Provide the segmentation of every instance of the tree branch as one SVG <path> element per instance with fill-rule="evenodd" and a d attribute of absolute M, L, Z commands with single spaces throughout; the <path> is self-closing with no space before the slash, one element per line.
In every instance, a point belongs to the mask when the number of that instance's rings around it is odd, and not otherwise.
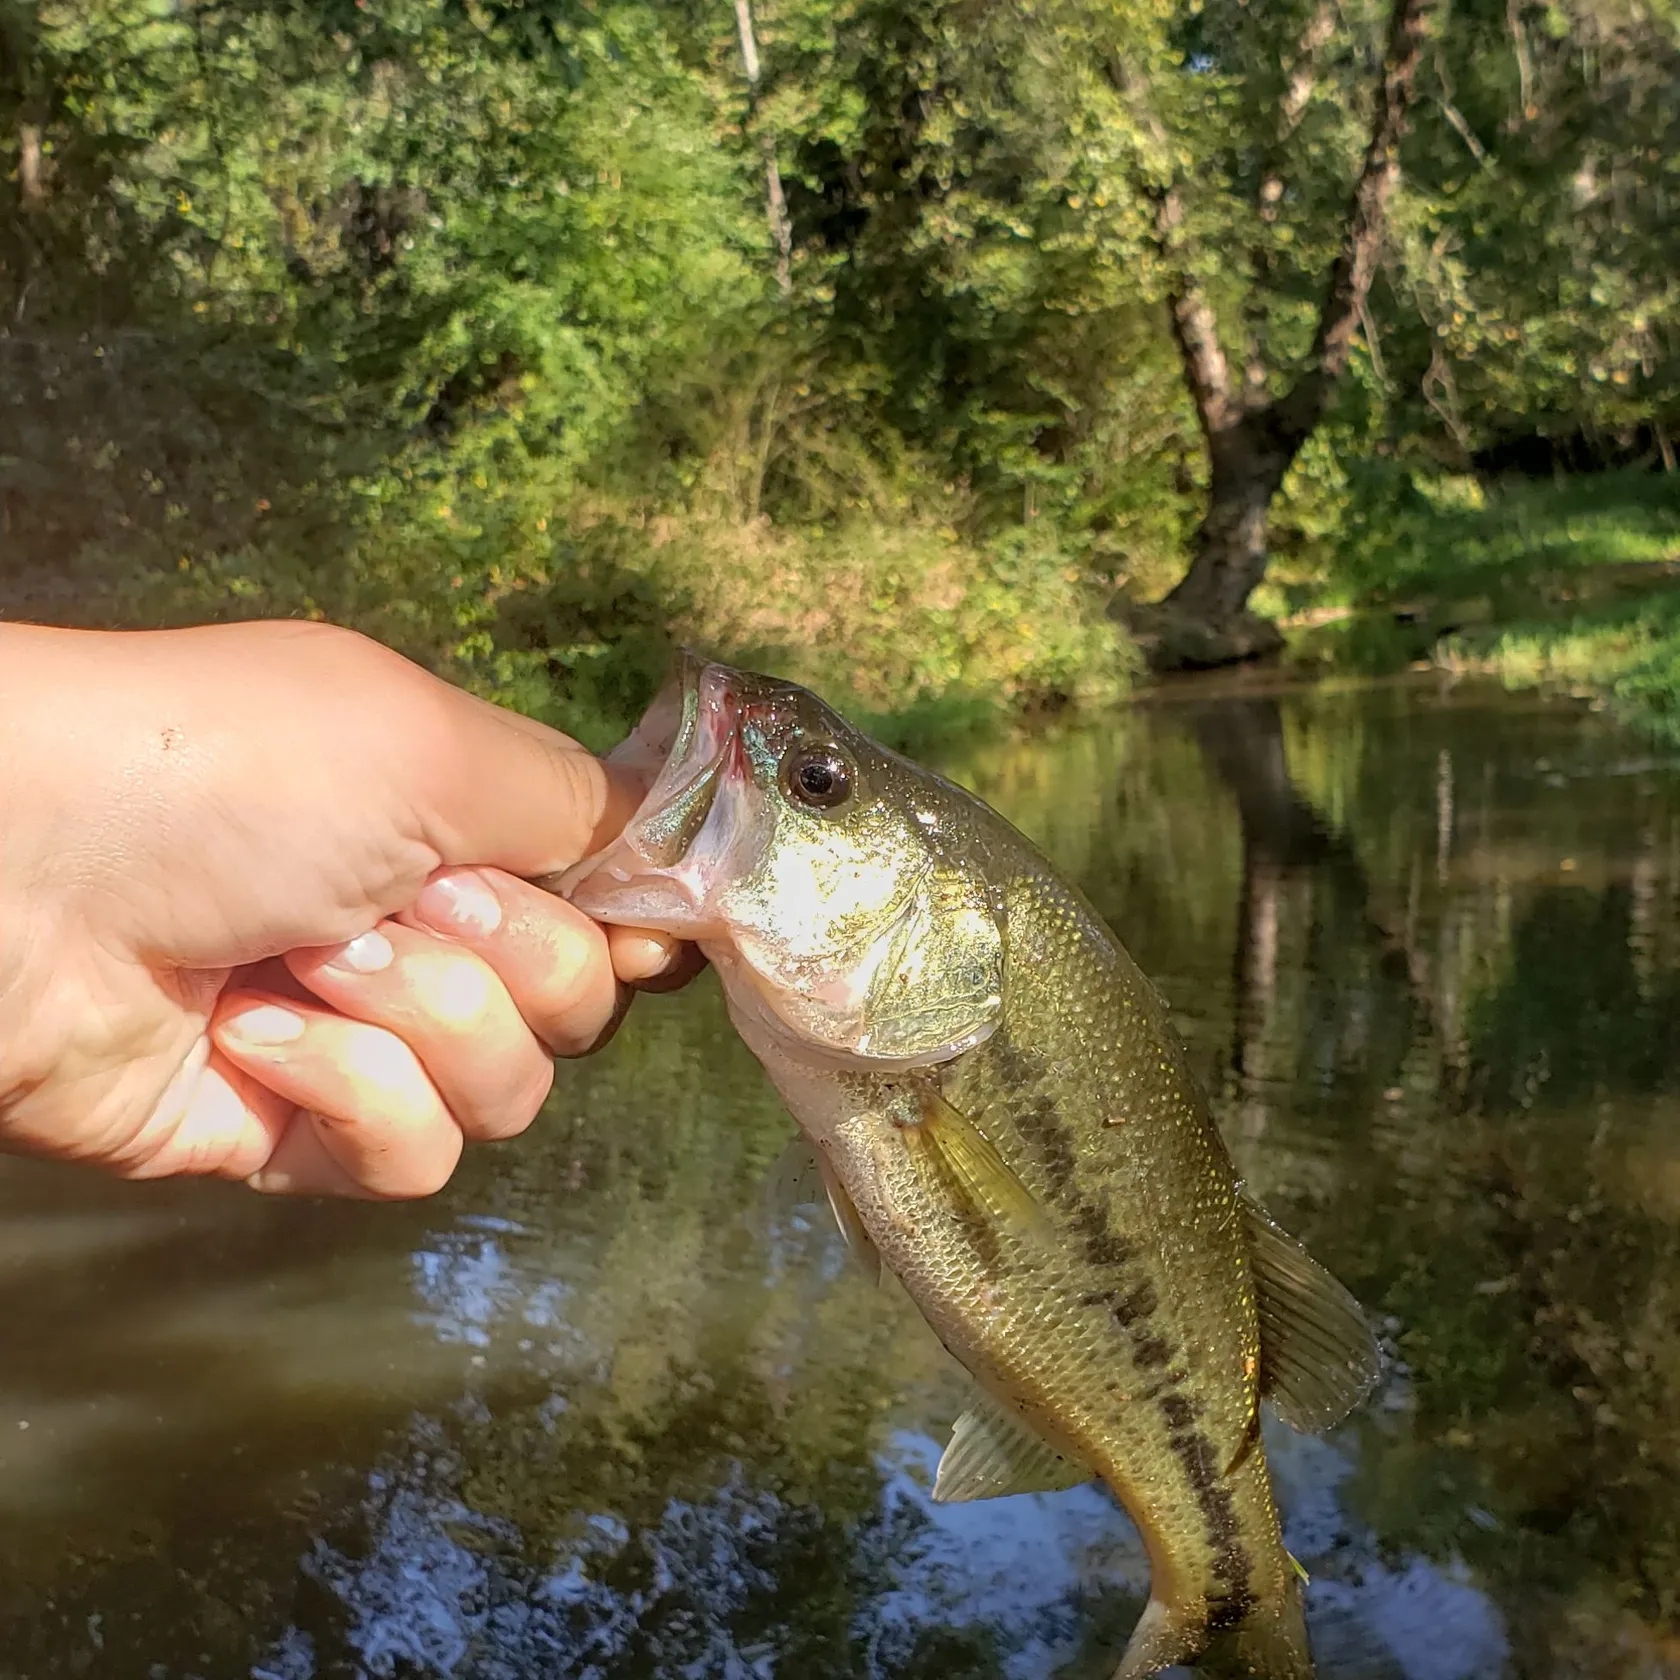
<path fill-rule="evenodd" d="M 1169 319 L 1199 423 L 1211 447 L 1214 437 L 1241 421 L 1241 399 L 1234 393 L 1230 365 L 1219 335 L 1216 315 L 1184 259 L 1183 200 L 1173 176 L 1170 144 L 1163 123 L 1121 56 L 1109 57 L 1104 71 L 1118 95 L 1132 108 L 1134 118 L 1157 153 L 1164 185 L 1142 182 L 1141 191 L 1155 206 L 1154 245 L 1170 277 L 1167 298 Z"/>
<path fill-rule="evenodd" d="M 1272 253 L 1269 244 L 1284 194 L 1283 152 L 1303 120 L 1318 81 L 1317 55 L 1333 36 L 1337 19 L 1335 0 L 1319 0 L 1297 43 L 1294 59 L 1278 108 L 1276 129 L 1265 149 L 1264 161 L 1256 193 L 1256 204 L 1263 231 L 1256 239 L 1251 252 L 1252 283 L 1246 317 L 1247 342 L 1246 399 L 1251 406 L 1263 402 L 1268 371 L 1262 346 L 1266 319 L 1264 292 L 1273 274 Z"/>
<path fill-rule="evenodd" d="M 774 134 L 766 131 L 759 134 L 759 144 L 765 167 L 766 218 L 776 251 L 775 273 L 779 292 L 785 300 L 791 293 L 792 232 L 776 154 Z M 749 0 L 733 0 L 750 103 L 756 112 L 761 70 Z"/>
<path fill-rule="evenodd" d="M 1304 117 L 1317 83 L 1317 54 L 1332 38 L 1336 21 L 1335 0 L 1320 0 L 1299 41 L 1294 62 L 1279 108 L 1277 130 L 1259 193 L 1262 208 L 1275 205 L 1282 195 L 1281 150 L 1294 135 Z"/>
<path fill-rule="evenodd" d="M 1156 196 L 1156 243 L 1172 272 L 1168 298 L 1171 328 L 1178 347 L 1200 425 L 1209 439 L 1240 421 L 1243 406 L 1233 393 L 1230 366 L 1219 336 L 1217 320 L 1210 303 L 1181 260 L 1180 243 L 1183 206 L 1177 187 L 1169 187 Z"/>
<path fill-rule="evenodd" d="M 1429 18 L 1440 0 L 1395 0 L 1370 138 L 1345 223 L 1342 245 L 1333 266 L 1308 365 L 1271 416 L 1280 436 L 1298 445 L 1308 437 L 1327 408 L 1335 383 L 1346 367 L 1382 246 L 1387 206 L 1400 173 L 1399 142 L 1405 130 Z"/>

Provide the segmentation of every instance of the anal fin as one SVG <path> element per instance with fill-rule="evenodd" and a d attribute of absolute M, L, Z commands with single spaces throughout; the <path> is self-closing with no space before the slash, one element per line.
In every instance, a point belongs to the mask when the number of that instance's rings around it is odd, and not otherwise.
<path fill-rule="evenodd" d="M 940 1461 L 932 1494 L 935 1502 L 955 1503 L 1029 1492 L 1059 1491 L 1093 1479 L 1093 1471 L 1061 1455 L 1025 1426 L 987 1398 L 979 1397 L 956 1421 L 950 1441 Z"/>

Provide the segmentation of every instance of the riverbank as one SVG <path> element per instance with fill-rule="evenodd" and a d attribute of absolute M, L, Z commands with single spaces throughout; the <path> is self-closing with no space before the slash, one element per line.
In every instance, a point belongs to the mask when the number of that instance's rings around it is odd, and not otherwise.
<path fill-rule="evenodd" d="M 578 492 L 529 459 L 496 476 L 435 451 L 420 471 L 290 487 L 278 476 L 235 522 L 153 515 L 93 472 L 78 507 L 97 529 L 57 548 L 67 564 L 0 575 L 0 613 L 92 625 L 151 626 L 263 615 L 325 617 L 363 629 L 476 691 L 538 715 L 599 748 L 618 738 L 652 693 L 678 641 L 811 683 L 887 741 L 913 751 L 963 730 L 995 730 L 1031 714 L 1097 712 L 1123 701 L 1138 669 L 1134 649 L 1104 608 L 1104 592 L 1049 521 L 980 536 L 960 490 L 887 496 L 824 528 L 787 527 L 725 507 L 657 509 L 624 494 Z M 1293 676 L 1381 674 L 1424 665 L 1598 697 L 1646 734 L 1680 740 L 1680 474 L 1623 471 L 1547 481 L 1415 480 L 1344 507 L 1316 542 L 1281 553 L 1255 604 L 1286 627 L 1285 667 Z M 190 500 L 227 509 L 236 497 L 219 483 Z"/>
<path fill-rule="evenodd" d="M 1511 688 L 1552 687 L 1603 700 L 1633 726 L 1655 736 L 1680 740 L 1680 474 L 1623 472 L 1485 487 L 1470 479 L 1449 479 L 1420 489 L 1384 518 L 1350 519 L 1345 549 L 1322 573 L 1291 578 L 1287 561 L 1272 589 L 1289 637 L 1286 661 L 1300 670 L 1379 672 L 1421 663 L 1493 676 Z"/>

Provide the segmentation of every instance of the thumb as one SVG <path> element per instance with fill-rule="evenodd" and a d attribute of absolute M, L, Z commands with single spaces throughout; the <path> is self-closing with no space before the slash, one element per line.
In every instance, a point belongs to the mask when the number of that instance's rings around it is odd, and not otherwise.
<path fill-rule="evenodd" d="M 419 814 L 427 839 L 446 865 L 487 864 L 528 878 L 564 868 L 605 845 L 619 833 L 647 790 L 647 779 L 620 766 L 610 766 L 573 739 L 541 723 L 435 679 L 442 690 L 439 724 L 423 772 L 424 796 Z"/>

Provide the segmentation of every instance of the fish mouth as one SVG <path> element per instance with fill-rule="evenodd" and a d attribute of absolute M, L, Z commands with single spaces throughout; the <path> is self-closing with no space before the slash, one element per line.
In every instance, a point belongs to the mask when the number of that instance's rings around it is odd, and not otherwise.
<path fill-rule="evenodd" d="M 731 835 L 718 832 L 718 791 L 747 769 L 740 736 L 744 697 L 740 690 L 741 674 L 683 649 L 674 670 L 629 736 L 606 756 L 609 763 L 653 780 L 619 837 L 602 850 L 536 883 L 567 898 L 597 920 L 656 928 L 694 938 L 702 935 L 704 904 L 715 870 L 707 867 L 727 852 Z M 695 846 L 711 825 L 708 846 Z"/>

